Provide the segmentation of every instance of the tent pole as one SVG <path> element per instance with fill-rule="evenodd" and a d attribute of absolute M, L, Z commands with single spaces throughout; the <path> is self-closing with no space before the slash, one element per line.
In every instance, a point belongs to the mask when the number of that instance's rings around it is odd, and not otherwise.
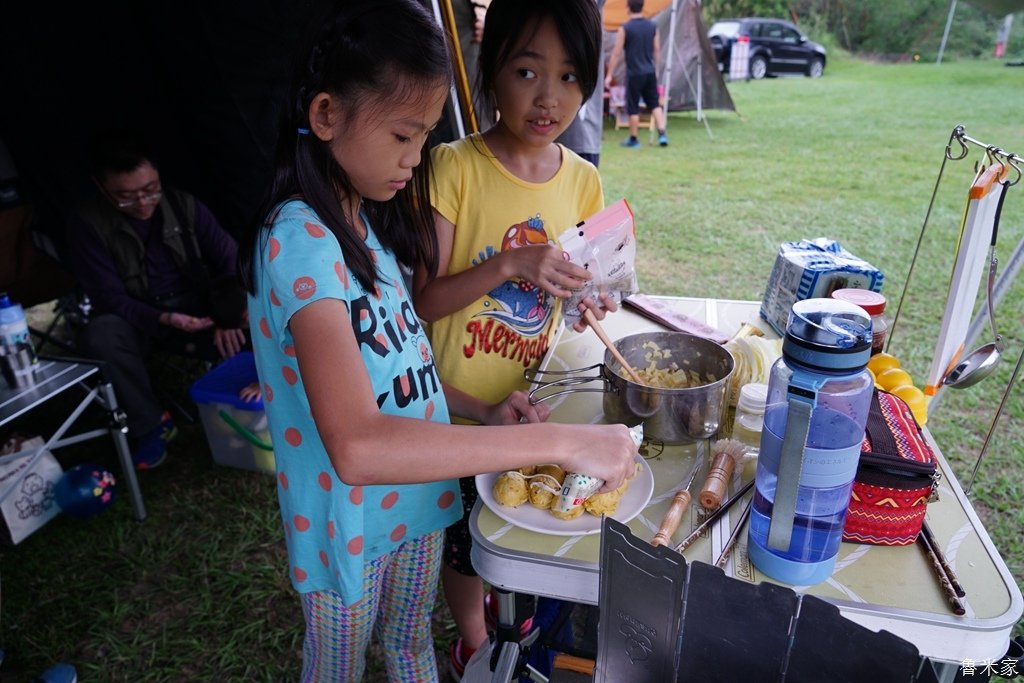
<path fill-rule="evenodd" d="M 663 74 L 662 83 L 664 87 L 665 107 L 664 113 L 667 120 L 668 106 L 670 99 L 670 92 L 672 65 L 675 55 L 675 35 L 678 0 L 672 0 L 670 14 L 668 48 L 666 52 L 665 69 Z"/>
<path fill-rule="evenodd" d="M 937 65 L 941 64 L 945 47 L 955 12 L 957 0 L 951 0 L 951 3 L 943 35 L 941 40 L 936 63 Z"/>
<path fill-rule="evenodd" d="M 433 13 L 439 26 L 448 33 L 453 44 L 458 63 L 456 71 L 460 72 L 462 76 L 459 85 L 467 86 L 464 67 L 458 43 L 457 29 L 454 23 L 454 16 L 452 12 L 450 0 L 445 0 L 445 7 L 443 11 L 438 0 L 432 0 Z M 452 105 L 456 130 L 459 138 L 465 137 L 467 133 L 462 110 L 461 102 L 457 88 L 457 84 L 453 83 L 450 88 L 449 99 Z M 468 106 L 472 107 L 470 98 Z"/>

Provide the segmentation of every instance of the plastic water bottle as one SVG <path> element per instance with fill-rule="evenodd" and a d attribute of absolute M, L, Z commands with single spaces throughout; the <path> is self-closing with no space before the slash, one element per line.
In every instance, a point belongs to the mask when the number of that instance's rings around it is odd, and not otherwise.
<path fill-rule="evenodd" d="M 0 293 L 0 343 L 11 352 L 28 348 L 33 363 L 37 363 L 37 359 L 23 308 L 20 304 L 13 303 L 7 293 Z"/>
<path fill-rule="evenodd" d="M 871 353 L 872 331 L 870 316 L 859 306 L 832 299 L 807 299 L 794 304 L 788 320 L 781 358 L 772 367 L 748 535 L 748 553 L 753 564 L 767 576 L 792 585 L 812 585 L 827 579 L 834 569 L 870 406 L 873 382 L 865 367 Z"/>

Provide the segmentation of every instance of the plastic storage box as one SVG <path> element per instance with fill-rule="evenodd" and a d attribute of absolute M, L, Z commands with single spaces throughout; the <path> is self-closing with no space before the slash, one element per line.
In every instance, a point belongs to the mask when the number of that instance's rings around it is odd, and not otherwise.
<path fill-rule="evenodd" d="M 274 455 L 262 399 L 246 402 L 238 394 L 245 386 L 258 380 L 253 353 L 243 352 L 224 361 L 194 383 L 190 390 L 190 396 L 197 405 L 214 460 L 217 464 L 271 473 L 275 471 Z"/>

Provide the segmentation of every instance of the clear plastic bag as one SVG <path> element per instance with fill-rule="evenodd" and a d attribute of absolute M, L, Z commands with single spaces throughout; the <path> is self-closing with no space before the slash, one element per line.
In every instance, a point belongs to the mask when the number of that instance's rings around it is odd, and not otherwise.
<path fill-rule="evenodd" d="M 639 290 L 635 268 L 636 245 L 634 216 L 626 200 L 621 199 L 561 234 L 559 241 L 568 260 L 587 269 L 594 277 L 586 285 L 563 301 L 563 314 L 567 325 L 571 326 L 580 320 L 579 304 L 587 298 L 597 301 L 599 294 L 607 294 L 618 303 Z"/>

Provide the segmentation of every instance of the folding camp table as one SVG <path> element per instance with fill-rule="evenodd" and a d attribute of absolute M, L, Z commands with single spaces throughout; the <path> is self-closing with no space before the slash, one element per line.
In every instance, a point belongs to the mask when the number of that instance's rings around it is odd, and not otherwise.
<path fill-rule="evenodd" d="M 884 629 L 912 643 L 925 656 L 943 665 L 942 680 L 950 680 L 963 662 L 996 662 L 1006 653 L 1012 630 L 1024 611 L 1021 592 L 928 430 L 923 431 L 936 453 L 941 477 L 938 502 L 930 502 L 926 519 L 966 592 L 964 616 L 954 615 L 927 558 L 919 546 L 885 547 L 843 543 L 833 576 L 819 585 L 793 587 L 797 592 L 817 596 L 838 607 L 843 616 L 874 631 Z M 473 565 L 485 581 L 501 589 L 597 605 L 600 577 L 600 534 L 561 536 L 530 531 L 505 521 L 480 502 L 472 513 Z M 697 457 L 705 457 L 707 442 L 688 445 L 645 444 L 646 459 L 654 474 L 654 490 L 649 504 L 627 524 L 634 536 L 649 540 L 656 532 L 675 491 L 682 486 Z M 771 329 L 758 318 L 758 302 L 703 299 L 662 298 L 680 312 L 731 335 L 746 321 L 766 331 Z M 604 347 L 593 333 L 562 332 L 544 361 L 544 367 L 553 370 L 582 368 L 603 361 Z M 554 422 L 591 423 L 603 421 L 602 393 L 577 393 L 549 401 Z M 684 552 L 687 562 L 715 563 L 743 507 L 738 505 Z M 656 323 L 625 309 L 607 317 L 602 324 L 611 338 L 665 329 Z M 724 569 L 727 576 L 753 585 L 770 580 L 749 563 L 744 532 Z M 694 501 L 670 544 L 675 545 L 703 520 L 702 510 Z M 754 464 L 749 464 L 734 475 L 733 490 L 754 476 Z M 690 492 L 695 493 L 700 487 L 699 479 Z"/>
<path fill-rule="evenodd" d="M 76 385 L 85 391 L 85 396 L 43 446 L 38 449 L 1 457 L 0 461 L 29 456 L 38 458 L 45 451 L 91 439 L 108 436 L 112 438 L 121 468 L 123 481 L 127 486 L 135 516 L 139 520 L 145 519 L 146 512 L 127 441 L 125 415 L 119 408 L 112 384 L 102 375 L 102 363 L 86 360 L 40 358 L 34 377 L 34 385 L 23 389 L 0 388 L 0 428 L 8 425 L 21 416 L 36 408 L 44 405 Z M 69 436 L 64 436 L 85 410 L 94 401 L 109 414 L 109 426 Z M 16 486 L 19 481 L 14 481 L 10 486 Z M 23 473 L 31 471 L 29 466 Z"/>

